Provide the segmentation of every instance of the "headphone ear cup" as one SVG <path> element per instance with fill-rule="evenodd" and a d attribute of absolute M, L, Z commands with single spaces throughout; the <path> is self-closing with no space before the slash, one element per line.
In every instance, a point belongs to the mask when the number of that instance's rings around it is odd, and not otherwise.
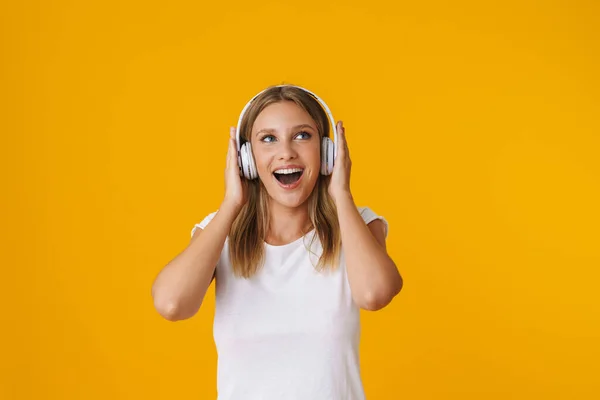
<path fill-rule="evenodd" d="M 240 166 L 242 173 L 243 176 L 246 177 L 246 158 L 245 151 L 246 153 L 245 144 L 243 144 L 240 148 L 239 154 Z"/>
<path fill-rule="evenodd" d="M 246 179 L 250 180 L 258 178 L 258 172 L 256 168 L 256 164 L 254 162 L 254 158 L 252 155 L 252 146 L 250 142 L 246 142 L 242 147 L 243 152 L 242 153 L 242 160 L 244 164 L 244 175 Z"/>
<path fill-rule="evenodd" d="M 247 179 L 254 179 L 258 178 L 258 171 L 256 167 L 256 163 L 254 161 L 254 157 L 252 154 L 252 146 L 249 141 L 244 145 L 248 146 L 248 174 L 249 178 Z"/>
<path fill-rule="evenodd" d="M 333 172 L 334 158 L 334 144 L 332 140 L 328 137 L 323 137 L 321 147 L 321 152 L 322 156 L 321 163 L 321 175 L 329 175 Z"/>
<path fill-rule="evenodd" d="M 241 165 L 243 176 L 247 179 L 249 179 L 250 174 L 249 176 L 248 155 L 248 150 L 247 145 L 246 143 L 242 145 L 240 149 Z"/>

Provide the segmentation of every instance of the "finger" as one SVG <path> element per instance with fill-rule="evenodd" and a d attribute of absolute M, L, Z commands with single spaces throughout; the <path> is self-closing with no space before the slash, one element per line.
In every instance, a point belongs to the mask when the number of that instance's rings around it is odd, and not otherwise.
<path fill-rule="evenodd" d="M 346 132 L 342 122 L 340 120 L 340 127 L 341 125 L 340 133 L 341 141 L 345 151 L 348 152 L 348 146 L 346 138 Z"/>
<path fill-rule="evenodd" d="M 348 151 L 348 143 L 346 139 L 346 134 L 345 127 L 343 127 L 342 130 L 343 141 L 346 151 L 347 153 Z"/>
<path fill-rule="evenodd" d="M 336 147 L 338 152 L 343 154 L 344 149 L 345 147 L 344 142 L 345 144 L 344 136 L 343 123 L 342 121 L 338 121 L 337 126 L 337 132 L 338 134 L 336 139 L 337 139 Z"/>
<path fill-rule="evenodd" d="M 235 141 L 234 139 L 230 139 L 230 157 L 232 164 L 236 159 L 236 146 Z"/>
<path fill-rule="evenodd" d="M 228 169 L 230 165 L 231 153 L 231 139 L 228 140 L 228 145 L 226 161 L 226 166 Z"/>
<path fill-rule="evenodd" d="M 230 127 L 230 143 L 231 153 L 230 155 L 232 164 L 236 162 L 237 157 L 237 153 L 236 136 L 236 128 L 234 127 Z"/>
<path fill-rule="evenodd" d="M 228 164 L 232 166 L 232 164 L 236 158 L 236 146 L 234 136 L 235 129 L 234 127 L 230 127 L 230 134 L 228 150 Z"/>

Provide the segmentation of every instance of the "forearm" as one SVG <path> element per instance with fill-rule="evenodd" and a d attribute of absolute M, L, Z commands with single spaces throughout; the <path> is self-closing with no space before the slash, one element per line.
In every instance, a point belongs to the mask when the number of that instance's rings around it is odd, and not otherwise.
<path fill-rule="evenodd" d="M 400 290 L 402 283 L 402 279 L 393 260 L 389 257 L 386 251 L 373 235 L 361 216 L 350 193 L 336 200 L 343 248 L 348 278 L 354 300 L 356 304 L 365 309 L 374 310 L 379 309 L 387 305 Z"/>
<path fill-rule="evenodd" d="M 179 320 L 189 318 L 195 314 L 200 307 L 207 290 L 210 284 L 218 261 L 231 226 L 239 211 L 237 208 L 223 203 L 212 220 L 202 231 L 198 230 L 188 245 L 183 251 L 164 267 L 157 277 L 152 287 L 152 294 L 155 306 L 161 315 L 170 320 Z"/>

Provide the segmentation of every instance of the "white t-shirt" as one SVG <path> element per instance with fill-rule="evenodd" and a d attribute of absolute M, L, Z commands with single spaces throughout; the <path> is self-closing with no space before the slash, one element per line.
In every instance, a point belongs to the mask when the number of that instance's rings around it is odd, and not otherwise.
<path fill-rule="evenodd" d="M 216 303 L 213 332 L 218 358 L 217 384 L 218 400 L 361 400 L 365 398 L 359 368 L 359 346 L 360 330 L 359 309 L 353 302 L 347 278 L 342 244 L 340 268 L 320 273 L 315 269 L 322 247 L 317 235 L 312 249 L 315 254 L 311 254 L 306 248 L 315 234 L 315 230 L 287 245 L 276 246 L 265 243 L 265 263 L 251 279 L 234 277 L 228 254 L 228 239 L 225 244 L 216 268 Z M 387 238 L 388 222 L 366 207 L 357 207 L 366 224 L 378 218 L 385 222 Z M 214 218 L 215 211 L 193 227 L 191 236 L 197 228 L 203 229 Z"/>

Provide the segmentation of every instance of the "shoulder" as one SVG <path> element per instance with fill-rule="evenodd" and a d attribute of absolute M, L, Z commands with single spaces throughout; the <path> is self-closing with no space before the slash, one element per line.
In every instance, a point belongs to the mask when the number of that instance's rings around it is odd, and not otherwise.
<path fill-rule="evenodd" d="M 198 228 L 203 229 L 207 226 L 214 217 L 218 211 L 219 210 L 217 210 L 205 216 L 203 220 L 200 222 L 195 224 L 191 231 L 191 235 L 193 238 L 194 233 Z"/>
<path fill-rule="evenodd" d="M 387 237 L 389 229 L 389 225 L 387 221 L 384 216 L 380 215 L 370 208 L 365 206 L 356 206 L 359 212 L 364 221 L 367 225 L 372 222 L 376 220 L 380 220 L 383 224 L 385 229 L 385 237 Z"/>

